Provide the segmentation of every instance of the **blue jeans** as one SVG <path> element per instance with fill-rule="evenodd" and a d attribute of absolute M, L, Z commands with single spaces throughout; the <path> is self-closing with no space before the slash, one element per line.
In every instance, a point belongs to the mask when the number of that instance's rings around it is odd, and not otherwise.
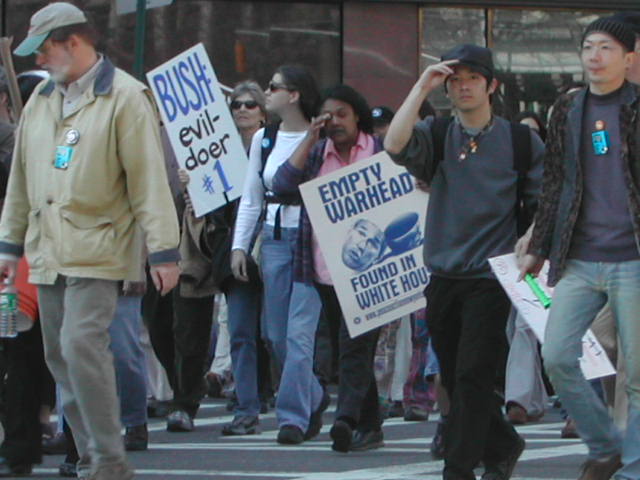
<path fill-rule="evenodd" d="M 286 354 L 287 327 L 293 282 L 293 262 L 297 239 L 298 228 L 281 228 L 281 240 L 274 240 L 274 226 L 264 224 L 262 233 L 261 256 L 260 260 L 264 286 L 262 328 L 262 334 L 271 347 L 279 366 L 283 367 Z"/>
<path fill-rule="evenodd" d="M 555 289 L 542 352 L 548 374 L 569 415 L 576 421 L 578 432 L 589 448 L 589 458 L 601 458 L 622 451 L 623 468 L 616 473 L 615 479 L 640 480 L 640 358 L 635 350 L 640 341 L 640 260 L 615 263 L 590 262 L 569 260 L 562 278 Z M 582 338 L 596 316 L 608 299 L 617 325 L 622 350 L 628 371 L 626 390 L 629 396 L 629 415 L 626 433 L 623 441 L 603 403 L 580 371 L 579 358 L 582 354 Z"/>
<path fill-rule="evenodd" d="M 257 367 L 257 349 L 256 340 L 260 318 L 261 286 L 248 282 L 242 282 L 232 278 L 224 287 L 228 308 L 228 322 L 230 338 L 230 347 L 235 385 L 235 390 L 238 401 L 234 414 L 238 416 L 258 416 L 260 408 L 260 402 L 258 392 Z"/>
<path fill-rule="evenodd" d="M 319 297 L 313 285 L 307 285 L 293 281 L 293 264 L 298 232 L 297 228 L 281 228 L 281 240 L 274 239 L 274 227 L 265 224 L 262 232 L 261 265 L 264 287 L 262 329 L 262 334 L 271 346 L 274 355 L 282 370 L 276 408 L 279 426 L 294 425 L 306 432 L 311 412 L 321 403 L 322 389 L 313 372 L 313 355 L 315 337 L 321 306 Z"/>
<path fill-rule="evenodd" d="M 318 408 L 322 399 L 323 389 L 313 370 L 315 338 L 322 305 L 318 293 L 314 286 L 294 281 L 289 310 L 289 316 L 286 335 L 286 355 L 277 396 L 276 409 L 279 426 L 292 425 L 299 427 L 304 433 L 308 429 L 310 414 Z"/>
<path fill-rule="evenodd" d="M 147 423 L 147 397 L 146 384 L 147 372 L 145 355 L 140 342 L 140 333 L 142 326 L 141 303 L 141 297 L 125 296 L 119 296 L 114 317 L 109 329 L 111 340 L 111 349 L 113 354 L 118 394 L 120 400 L 121 420 L 125 427 L 129 427 L 141 425 Z"/>

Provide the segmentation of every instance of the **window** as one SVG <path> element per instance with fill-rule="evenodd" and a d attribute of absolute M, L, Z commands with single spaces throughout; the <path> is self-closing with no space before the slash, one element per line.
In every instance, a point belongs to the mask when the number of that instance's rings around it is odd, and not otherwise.
<path fill-rule="evenodd" d="M 146 72 L 199 42 L 203 42 L 220 81 L 229 86 L 247 78 L 253 78 L 265 87 L 275 68 L 283 63 L 297 63 L 309 67 L 321 87 L 340 81 L 340 8 L 338 4 L 283 2 L 262 3 L 246 1 L 179 0 L 168 6 L 149 10 L 147 14 L 145 61 Z M 108 0 L 90 0 L 81 3 L 92 18 L 102 39 L 101 49 L 121 68 L 131 72 L 134 61 L 135 29 L 135 14 L 116 15 L 115 2 Z M 7 23 L 8 35 L 14 35 L 14 46 L 25 37 L 31 15 L 45 4 L 42 0 L 4 0 L 11 17 Z M 34 68 L 33 58 L 15 58 L 17 72 Z"/>
<path fill-rule="evenodd" d="M 498 78 L 501 84 L 499 97 L 496 101 L 496 112 L 509 117 L 523 110 L 533 110 L 545 118 L 548 110 L 562 90 L 574 82 L 583 78 L 579 55 L 580 40 L 584 28 L 596 18 L 614 13 L 599 11 L 495 9 L 447 8 L 423 7 L 421 14 L 422 35 L 421 56 L 421 70 L 438 61 L 442 53 L 461 43 L 472 43 L 489 46 L 493 49 Z M 450 105 L 442 90 L 433 94 L 430 99 L 438 110 L 449 109 Z"/>

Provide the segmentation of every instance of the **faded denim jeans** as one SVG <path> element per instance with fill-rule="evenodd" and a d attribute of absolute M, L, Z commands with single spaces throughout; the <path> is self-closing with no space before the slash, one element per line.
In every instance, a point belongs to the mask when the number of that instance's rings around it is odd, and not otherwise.
<path fill-rule="evenodd" d="M 592 262 L 569 260 L 562 278 L 556 286 L 542 350 L 546 369 L 557 392 L 571 416 L 576 421 L 579 434 L 588 446 L 590 458 L 600 458 L 622 451 L 623 468 L 614 475 L 616 479 L 640 480 L 640 357 L 635 350 L 640 342 L 640 260 L 614 263 Z M 608 299 L 615 317 L 621 341 L 621 347 L 628 370 L 626 389 L 629 397 L 629 417 L 624 440 L 611 419 L 605 406 L 583 376 L 578 360 L 582 353 L 582 337 Z"/>

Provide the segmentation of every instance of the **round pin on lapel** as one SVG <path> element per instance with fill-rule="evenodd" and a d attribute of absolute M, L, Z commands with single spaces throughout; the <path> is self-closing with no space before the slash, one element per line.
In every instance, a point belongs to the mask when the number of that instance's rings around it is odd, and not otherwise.
<path fill-rule="evenodd" d="M 67 131 L 65 135 L 65 140 L 68 145 L 73 145 L 77 144 L 80 138 L 80 134 L 78 130 L 74 129 L 70 129 L 72 130 Z"/>

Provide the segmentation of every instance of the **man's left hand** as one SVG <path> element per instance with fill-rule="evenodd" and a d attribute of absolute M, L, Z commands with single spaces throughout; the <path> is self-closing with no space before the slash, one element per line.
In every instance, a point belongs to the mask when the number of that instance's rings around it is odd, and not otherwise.
<path fill-rule="evenodd" d="M 165 264 L 152 265 L 150 268 L 150 274 L 156 289 L 163 296 L 169 292 L 177 285 L 180 273 L 180 269 L 177 263 L 169 263 Z"/>

